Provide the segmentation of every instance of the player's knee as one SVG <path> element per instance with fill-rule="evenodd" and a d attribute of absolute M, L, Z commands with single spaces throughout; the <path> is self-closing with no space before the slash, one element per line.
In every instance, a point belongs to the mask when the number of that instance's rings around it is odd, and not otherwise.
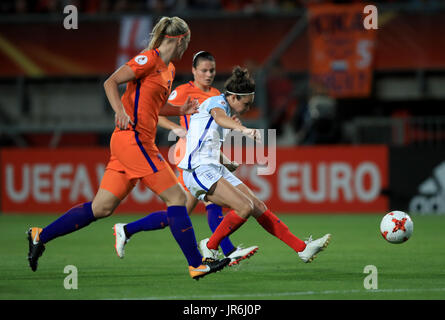
<path fill-rule="evenodd" d="M 92 204 L 92 208 L 94 216 L 98 219 L 107 217 L 111 215 L 114 211 L 114 206 L 109 204 L 103 203 L 97 203 L 93 202 Z"/>
<path fill-rule="evenodd" d="M 178 189 L 178 190 L 175 194 L 171 196 L 165 201 L 168 207 L 169 206 L 186 206 L 187 202 L 187 197 L 185 191 L 181 190 Z"/>
<path fill-rule="evenodd" d="M 264 202 L 257 198 L 256 197 L 253 201 L 254 206 L 254 210 L 256 213 L 260 213 L 260 214 L 267 210 L 267 207 Z"/>
<path fill-rule="evenodd" d="M 254 210 L 254 206 L 253 202 L 249 199 L 245 199 L 247 200 L 240 202 L 235 210 L 238 214 L 241 217 L 246 219 L 251 215 L 253 214 Z"/>
<path fill-rule="evenodd" d="M 187 197 L 185 192 L 183 190 L 182 192 L 178 193 L 177 199 L 178 205 L 185 206 L 186 206 L 187 202 Z"/>

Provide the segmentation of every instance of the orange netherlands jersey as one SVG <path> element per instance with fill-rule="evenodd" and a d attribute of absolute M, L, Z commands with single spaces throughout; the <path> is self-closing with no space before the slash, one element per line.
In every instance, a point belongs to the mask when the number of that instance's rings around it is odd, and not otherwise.
<path fill-rule="evenodd" d="M 207 99 L 213 96 L 220 95 L 220 91 L 214 87 L 210 87 L 210 90 L 206 92 L 201 90 L 199 87 L 195 86 L 193 82 L 189 80 L 189 82 L 179 86 L 175 88 L 175 90 L 171 93 L 169 99 L 168 97 L 168 102 L 173 105 L 183 105 L 189 96 L 191 100 L 197 100 L 199 104 L 203 103 Z M 180 116 L 180 125 L 188 130 L 191 115 Z"/>
<path fill-rule="evenodd" d="M 134 123 L 126 130 L 115 129 L 110 140 L 111 158 L 106 168 L 125 173 L 128 179 L 142 178 L 153 174 L 160 173 L 166 169 L 168 170 L 168 165 L 160 153 L 155 143 L 157 124 L 159 111 L 166 103 L 171 91 L 171 86 L 175 73 L 175 69 L 172 63 L 167 66 L 160 57 L 158 49 L 144 51 L 126 63 L 135 73 L 135 80 L 128 82 L 126 90 L 121 99 L 126 112 Z M 173 175 L 169 182 L 177 183 L 177 178 Z"/>
<path fill-rule="evenodd" d="M 135 73 L 136 79 L 127 83 L 126 90 L 121 99 L 126 112 L 134 123 L 131 129 L 137 132 L 138 138 L 147 150 L 148 153 L 157 153 L 159 152 L 155 144 L 156 133 L 159 111 L 166 103 L 171 91 L 171 87 L 175 74 L 175 66 L 171 63 L 167 66 L 160 57 L 158 49 L 153 49 L 141 53 L 126 63 Z M 117 127 L 114 131 L 120 131 Z"/>

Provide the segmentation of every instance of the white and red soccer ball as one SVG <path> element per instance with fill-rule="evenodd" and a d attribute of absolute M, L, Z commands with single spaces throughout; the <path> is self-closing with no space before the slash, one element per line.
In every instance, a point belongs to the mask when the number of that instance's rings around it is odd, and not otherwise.
<path fill-rule="evenodd" d="M 387 214 L 382 218 L 380 226 L 380 230 L 382 235 L 388 242 L 396 244 L 405 242 L 411 237 L 413 230 L 413 222 L 409 215 L 404 212 L 400 211 L 392 211 Z"/>

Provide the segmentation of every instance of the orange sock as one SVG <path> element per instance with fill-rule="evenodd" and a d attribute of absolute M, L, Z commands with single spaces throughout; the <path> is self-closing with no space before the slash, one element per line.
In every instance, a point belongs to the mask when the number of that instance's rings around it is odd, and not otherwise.
<path fill-rule="evenodd" d="M 235 231 L 243 224 L 248 220 L 237 215 L 232 209 L 224 218 L 214 232 L 212 236 L 211 236 L 207 244 L 207 248 L 217 250 L 221 241 L 226 237 L 231 234 Z"/>
<path fill-rule="evenodd" d="M 300 252 L 304 250 L 306 246 L 305 242 L 301 240 L 294 235 L 290 232 L 288 227 L 275 215 L 269 210 L 266 210 L 261 216 L 257 218 L 258 223 L 267 231 L 281 240 L 286 243 L 286 244 L 297 252 Z"/>

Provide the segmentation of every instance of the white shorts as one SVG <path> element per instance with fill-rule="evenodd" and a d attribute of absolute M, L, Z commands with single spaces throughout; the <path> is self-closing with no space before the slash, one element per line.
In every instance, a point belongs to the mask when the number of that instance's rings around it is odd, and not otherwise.
<path fill-rule="evenodd" d="M 208 164 L 206 165 L 202 165 L 198 167 L 193 170 L 189 170 L 183 169 L 183 175 L 184 183 L 193 196 L 200 200 L 204 200 L 205 196 L 209 190 L 220 178 L 224 178 L 226 180 L 234 186 L 242 185 L 242 181 L 240 180 L 223 165 L 221 164 Z"/>

